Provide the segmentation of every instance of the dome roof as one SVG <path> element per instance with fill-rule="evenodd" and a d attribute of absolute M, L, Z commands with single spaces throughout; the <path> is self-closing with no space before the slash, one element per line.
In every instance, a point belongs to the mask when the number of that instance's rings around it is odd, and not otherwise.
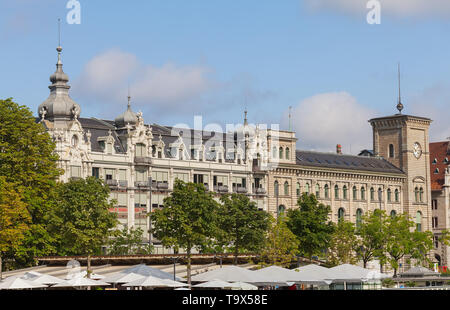
<path fill-rule="evenodd" d="M 69 96 L 69 92 L 70 86 L 66 84 L 69 80 L 69 78 L 63 71 L 63 65 L 61 61 L 61 55 L 62 47 L 57 47 L 58 55 L 58 60 L 55 73 L 50 76 L 50 80 L 52 83 L 49 87 L 50 91 L 50 95 L 38 108 L 38 113 L 40 117 L 53 121 L 56 119 L 66 119 L 79 118 L 81 110 L 79 105 Z"/>
<path fill-rule="evenodd" d="M 126 111 L 115 119 L 115 126 L 118 128 L 122 128 L 126 126 L 127 124 L 131 125 L 135 125 L 138 123 L 138 119 L 137 114 L 132 111 L 130 103 L 128 103 L 128 107 Z"/>

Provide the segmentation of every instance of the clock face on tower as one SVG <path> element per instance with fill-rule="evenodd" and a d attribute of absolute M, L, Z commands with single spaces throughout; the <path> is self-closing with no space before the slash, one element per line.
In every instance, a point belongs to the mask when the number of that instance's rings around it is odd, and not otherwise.
<path fill-rule="evenodd" d="M 421 157 L 422 153 L 421 145 L 417 142 L 415 144 L 414 142 L 413 148 L 413 152 L 414 156 L 418 159 Z"/>

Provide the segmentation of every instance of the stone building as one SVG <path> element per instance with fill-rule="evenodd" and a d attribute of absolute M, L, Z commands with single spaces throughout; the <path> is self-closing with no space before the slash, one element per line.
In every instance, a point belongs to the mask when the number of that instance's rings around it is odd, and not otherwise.
<path fill-rule="evenodd" d="M 432 202 L 431 206 L 432 212 L 432 227 L 434 235 L 435 257 L 437 262 L 442 266 L 448 266 L 449 262 L 449 254 L 450 248 L 438 240 L 440 239 L 443 230 L 450 230 L 450 216 L 449 212 L 450 208 L 450 154 L 450 141 L 430 143 L 430 166 L 431 180 Z"/>
<path fill-rule="evenodd" d="M 402 114 L 400 106 L 398 114 L 369 120 L 373 130 L 373 150 L 364 150 L 360 156 L 343 155 L 339 144 L 336 153 L 325 153 L 297 150 L 295 132 L 249 125 L 245 116 L 244 123 L 230 132 L 210 132 L 144 123 L 143 113 L 132 112 L 130 96 L 125 112 L 113 120 L 80 117 L 81 107 L 69 97 L 68 77 L 62 70 L 61 54 L 62 48 L 58 47 L 58 59 L 56 72 L 50 77 L 50 96 L 38 108 L 39 119 L 56 142 L 56 151 L 60 157 L 60 166 L 65 172 L 61 179 L 66 182 L 71 178 L 82 178 L 94 176 L 105 180 L 112 190 L 112 197 L 119 202 L 113 211 L 118 213 L 121 224 L 127 227 L 142 227 L 146 232 L 149 225 L 149 218 L 145 215 L 162 206 L 164 198 L 170 194 L 175 179 L 203 184 L 219 198 L 221 194 L 234 192 L 246 194 L 262 209 L 276 215 L 296 206 L 297 199 L 303 192 L 314 193 L 320 201 L 332 207 L 331 220 L 337 222 L 340 217 L 358 224 L 365 213 L 377 209 L 385 210 L 388 214 L 408 213 L 415 221 L 418 230 L 432 230 L 431 189 L 429 135 L 430 119 Z M 151 241 L 149 234 L 144 241 Z"/>

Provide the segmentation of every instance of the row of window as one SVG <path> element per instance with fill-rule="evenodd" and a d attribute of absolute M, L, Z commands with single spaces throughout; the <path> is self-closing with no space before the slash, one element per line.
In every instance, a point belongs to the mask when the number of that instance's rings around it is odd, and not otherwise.
<path fill-rule="evenodd" d="M 338 185 L 335 185 L 334 190 L 334 198 L 339 199 L 348 200 L 348 189 L 345 184 L 342 188 L 342 196 L 341 194 L 341 190 Z M 353 200 L 366 200 L 366 191 L 365 187 L 361 187 L 360 191 L 355 185 L 352 190 Z M 395 189 L 394 193 L 390 188 L 387 191 L 387 196 L 388 202 L 400 202 L 400 193 L 398 189 Z M 325 199 L 330 199 L 330 189 L 328 184 L 326 184 L 323 189 L 323 194 Z M 322 191 L 320 186 L 316 183 L 315 190 L 315 194 L 317 198 L 321 198 Z M 284 184 L 284 195 L 289 197 L 289 183 L 287 180 Z M 372 187 L 370 190 L 370 200 L 375 202 L 375 189 Z M 279 182 L 275 181 L 274 185 L 275 191 L 275 195 L 278 196 L 279 194 Z M 301 195 L 301 188 L 299 182 L 296 185 L 296 195 L 299 196 Z M 310 194 L 311 189 L 309 183 L 305 183 L 305 193 Z M 382 195 L 383 191 L 380 187 L 378 190 L 378 201 L 382 201 Z"/>
<path fill-rule="evenodd" d="M 289 147 L 287 147 L 284 149 L 283 147 L 279 147 L 278 151 L 277 148 L 275 147 L 273 147 L 272 150 L 272 158 L 276 158 L 290 160 L 290 151 Z M 277 157 L 277 152 L 278 152 L 278 156 Z"/>
<path fill-rule="evenodd" d="M 448 158 L 446 157 L 443 162 L 445 164 L 449 164 L 450 163 Z M 437 164 L 438 162 L 437 158 L 434 158 L 433 162 L 431 163 L 433 164 Z"/>

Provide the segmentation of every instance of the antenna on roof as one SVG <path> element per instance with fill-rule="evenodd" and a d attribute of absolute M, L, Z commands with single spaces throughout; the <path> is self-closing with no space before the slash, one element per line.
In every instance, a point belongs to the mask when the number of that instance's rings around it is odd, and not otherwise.
<path fill-rule="evenodd" d="M 128 102 L 128 108 L 132 107 L 131 106 L 131 101 L 130 88 L 130 84 L 128 81 L 128 98 L 127 96 Z"/>
<path fill-rule="evenodd" d="M 398 96 L 398 100 L 397 109 L 399 110 L 399 114 L 401 114 L 404 107 L 402 103 L 401 102 L 401 85 L 400 68 L 400 63 L 398 63 Z"/>
<path fill-rule="evenodd" d="M 58 18 L 58 46 L 61 46 L 61 20 L 62 19 Z"/>

